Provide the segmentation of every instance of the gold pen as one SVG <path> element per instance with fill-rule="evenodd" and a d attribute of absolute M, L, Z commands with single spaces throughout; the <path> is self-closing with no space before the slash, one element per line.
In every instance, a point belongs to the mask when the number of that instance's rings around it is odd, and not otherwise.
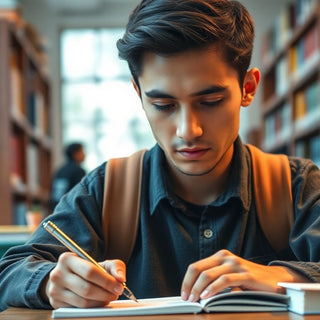
<path fill-rule="evenodd" d="M 43 223 L 43 227 L 59 241 L 64 245 L 70 250 L 75 253 L 80 257 L 92 263 L 96 266 L 101 270 L 105 272 L 107 272 L 104 268 L 79 246 L 51 221 L 48 221 Z M 138 301 L 131 291 L 127 286 L 125 282 L 122 283 L 122 284 L 124 288 L 123 295 L 132 300 L 138 303 Z"/>

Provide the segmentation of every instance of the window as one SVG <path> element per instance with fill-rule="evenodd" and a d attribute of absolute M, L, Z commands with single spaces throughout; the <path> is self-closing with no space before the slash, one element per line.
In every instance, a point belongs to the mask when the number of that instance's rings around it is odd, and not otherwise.
<path fill-rule="evenodd" d="M 131 83 L 131 76 L 126 62 L 119 59 L 115 42 L 123 35 L 124 29 L 69 29 L 62 32 L 61 39 L 62 114 L 63 140 L 64 144 L 75 141 L 80 141 L 85 145 L 86 157 L 84 166 L 90 170 L 112 157 L 126 156 L 141 148 L 150 148 L 155 142 L 142 108 L 141 103 Z"/>

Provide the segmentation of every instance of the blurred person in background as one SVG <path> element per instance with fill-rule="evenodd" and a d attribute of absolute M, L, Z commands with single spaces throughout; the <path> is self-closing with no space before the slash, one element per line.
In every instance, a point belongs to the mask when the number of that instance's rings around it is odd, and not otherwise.
<path fill-rule="evenodd" d="M 53 210 L 63 195 L 73 188 L 86 174 L 85 170 L 81 167 L 81 163 L 85 160 L 85 155 L 83 143 L 75 142 L 70 144 L 65 147 L 65 151 L 66 161 L 61 167 L 57 169 L 53 176 L 51 188 L 50 203 L 51 209 Z"/>

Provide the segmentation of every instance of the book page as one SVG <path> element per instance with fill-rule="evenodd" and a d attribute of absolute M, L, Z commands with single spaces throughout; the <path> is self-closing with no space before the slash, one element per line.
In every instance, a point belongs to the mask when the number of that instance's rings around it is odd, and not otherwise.
<path fill-rule="evenodd" d="M 163 306 L 179 304 L 183 300 L 178 296 L 176 297 L 155 298 L 145 299 L 138 299 L 138 303 L 132 300 L 117 300 L 110 303 L 105 307 L 111 309 L 133 308 L 144 308 L 149 307 L 155 308 Z"/>
<path fill-rule="evenodd" d="M 60 308 L 52 312 L 53 318 L 84 317 L 120 316 L 139 315 L 173 314 L 182 313 L 196 313 L 201 312 L 201 307 L 199 303 L 194 303 L 182 300 L 181 297 L 168 297 L 164 298 L 144 299 L 139 299 L 139 304 L 131 300 L 119 300 L 111 302 L 111 303 L 103 308 Z"/>

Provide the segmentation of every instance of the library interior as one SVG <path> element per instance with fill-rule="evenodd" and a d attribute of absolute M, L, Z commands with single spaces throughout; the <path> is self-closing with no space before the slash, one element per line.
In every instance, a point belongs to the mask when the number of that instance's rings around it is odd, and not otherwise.
<path fill-rule="evenodd" d="M 130 14 L 141 0 L 0 0 L 0 211 L 0 258 L 11 247 L 25 243 L 44 220 L 54 209 L 52 204 L 53 182 L 58 169 L 66 162 L 66 147 L 72 144 L 81 145 L 83 154 L 78 164 L 84 175 L 110 159 L 129 156 L 138 150 L 153 148 L 155 140 L 137 94 L 134 89 L 128 64 L 119 58 L 116 42 L 123 34 Z M 255 23 L 254 48 L 250 66 L 259 68 L 261 75 L 259 87 L 252 104 L 240 112 L 240 136 L 242 141 L 257 147 L 265 152 L 311 159 L 320 169 L 320 0 L 238 0 L 247 8 Z M 30 309 L 30 319 L 44 316 Z M 282 319 L 294 319 L 284 315 Z M 220 319 L 228 319 L 219 314 Z M 55 187 L 63 188 L 61 183 Z"/>

